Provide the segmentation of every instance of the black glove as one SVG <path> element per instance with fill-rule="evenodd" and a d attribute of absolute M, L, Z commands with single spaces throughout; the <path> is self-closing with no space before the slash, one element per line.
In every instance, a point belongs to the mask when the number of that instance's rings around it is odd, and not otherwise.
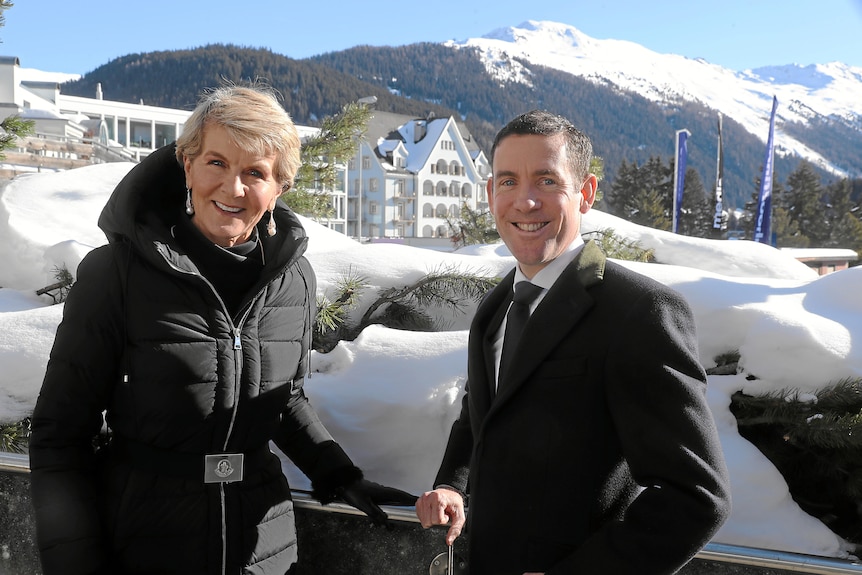
<path fill-rule="evenodd" d="M 385 486 L 361 478 L 335 490 L 338 497 L 348 504 L 365 513 L 372 521 L 373 525 L 383 525 L 390 529 L 392 528 L 387 516 L 379 506 L 384 505 L 407 506 L 415 505 L 418 497 L 399 489 Z"/>

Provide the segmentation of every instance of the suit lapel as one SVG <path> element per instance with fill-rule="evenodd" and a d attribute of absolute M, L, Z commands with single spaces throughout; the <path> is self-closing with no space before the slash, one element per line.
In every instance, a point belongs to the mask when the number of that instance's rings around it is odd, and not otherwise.
<path fill-rule="evenodd" d="M 602 281 L 606 259 L 604 255 L 595 243 L 591 241 L 586 244 L 576 259 L 566 268 L 536 309 L 526 327 L 516 351 L 517 360 L 511 363 L 505 382 L 491 409 L 494 411 L 517 391 L 527 381 L 530 374 L 544 361 L 547 356 L 574 327 L 593 304 L 593 300 L 588 291 L 590 287 Z M 490 375 L 493 379 L 493 367 Z"/>

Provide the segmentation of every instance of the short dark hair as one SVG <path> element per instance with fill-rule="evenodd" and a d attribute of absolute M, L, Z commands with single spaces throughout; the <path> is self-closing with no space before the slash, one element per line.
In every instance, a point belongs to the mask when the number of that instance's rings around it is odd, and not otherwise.
<path fill-rule="evenodd" d="M 532 110 L 516 117 L 503 127 L 497 134 L 493 143 L 490 157 L 492 165 L 495 152 L 501 141 L 510 135 L 533 135 L 552 136 L 563 133 L 565 137 L 568 158 L 575 175 L 584 179 L 590 172 L 590 164 L 593 154 L 592 145 L 589 137 L 579 130 L 565 117 L 542 110 Z"/>

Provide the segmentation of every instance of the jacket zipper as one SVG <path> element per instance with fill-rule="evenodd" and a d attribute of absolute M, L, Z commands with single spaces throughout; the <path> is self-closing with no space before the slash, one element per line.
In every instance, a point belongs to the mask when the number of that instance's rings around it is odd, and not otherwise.
<path fill-rule="evenodd" d="M 222 451 L 226 451 L 229 443 L 237 415 L 241 390 L 242 347 L 241 340 L 242 327 L 249 315 L 254 303 L 263 292 L 263 287 L 251 298 L 239 322 L 236 326 L 224 302 L 210 281 L 201 274 L 182 269 L 174 265 L 169 259 L 165 258 L 168 264 L 178 272 L 200 278 L 209 288 L 218 301 L 233 331 L 233 343 L 235 370 L 234 391 L 234 405 L 232 411 L 230 424 L 223 443 Z M 221 565 L 221 575 L 227 575 L 227 532 L 226 509 L 224 483 L 219 483 L 219 501 L 220 509 L 222 554 Z"/>
<path fill-rule="evenodd" d="M 223 446 L 223 451 L 226 451 L 233 429 L 238 409 L 241 386 L 242 349 L 241 338 L 242 327 L 247 319 L 256 300 L 260 297 L 269 281 L 265 282 L 253 297 L 246 304 L 245 311 L 237 325 L 234 325 L 233 319 L 222 298 L 209 280 L 201 274 L 177 267 L 161 250 L 156 248 L 168 265 L 180 273 L 198 277 L 207 285 L 218 301 L 233 330 L 234 343 L 233 343 L 235 367 L 234 399 L 234 405 L 229 426 Z M 227 575 L 227 536 L 226 511 L 224 483 L 219 483 L 219 489 L 221 528 L 222 552 L 221 571 L 222 575 Z M 307 281 L 302 273 L 302 269 L 299 265 L 297 268 L 305 284 L 306 298 L 309 298 Z M 296 259 L 292 257 L 281 270 L 285 270 L 295 263 Z M 310 305 L 306 299 L 306 306 Z"/>

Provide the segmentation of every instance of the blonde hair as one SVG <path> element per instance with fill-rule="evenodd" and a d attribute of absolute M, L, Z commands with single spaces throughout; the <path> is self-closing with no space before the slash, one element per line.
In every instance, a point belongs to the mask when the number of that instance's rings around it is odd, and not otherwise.
<path fill-rule="evenodd" d="M 208 90 L 203 93 L 197 106 L 184 125 L 183 131 L 176 143 L 176 157 L 182 166 L 185 156 L 192 160 L 200 154 L 205 130 L 208 124 L 216 124 L 226 129 L 235 144 L 247 152 L 262 156 L 275 154 L 274 176 L 285 192 L 291 187 L 301 163 L 300 158 L 301 141 L 297 130 L 290 116 L 279 103 L 274 90 L 264 85 L 256 84 L 246 86 L 228 85 Z"/>

